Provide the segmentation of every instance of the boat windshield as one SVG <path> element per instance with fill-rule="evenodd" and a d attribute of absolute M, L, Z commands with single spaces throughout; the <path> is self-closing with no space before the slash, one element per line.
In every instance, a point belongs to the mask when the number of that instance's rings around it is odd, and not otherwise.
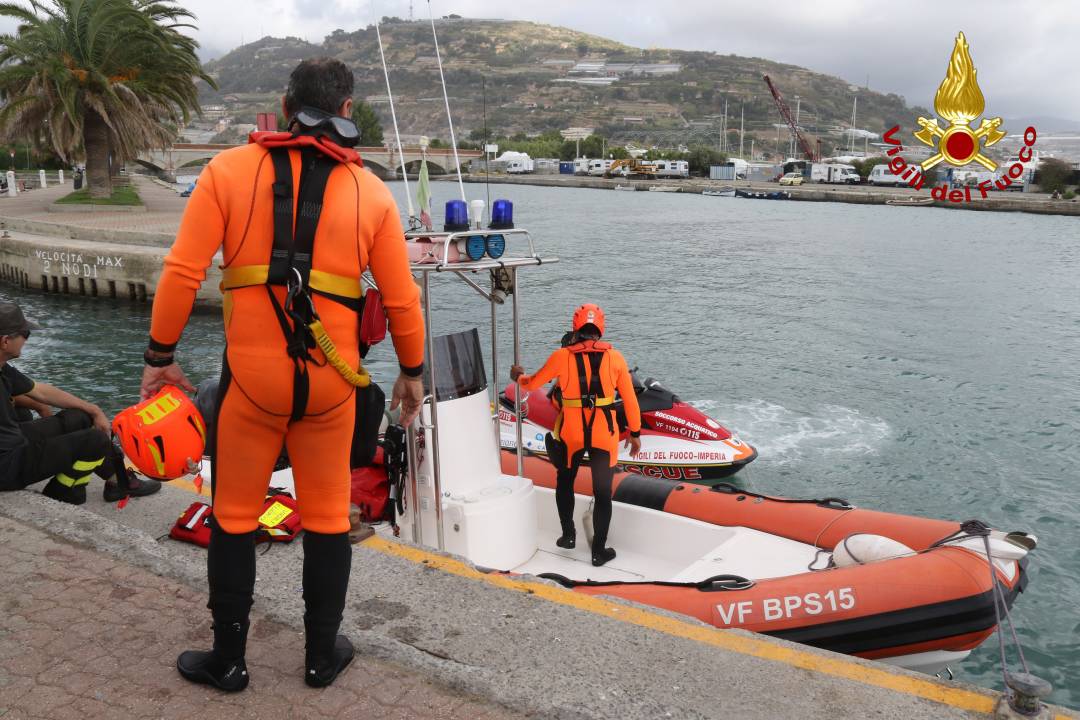
<path fill-rule="evenodd" d="M 475 328 L 464 332 L 434 337 L 431 350 L 434 358 L 436 381 L 436 397 L 438 401 L 450 400 L 469 396 L 484 391 L 487 386 L 483 357 L 481 352 L 478 332 Z M 425 372 L 425 391 L 430 394 L 431 390 L 427 385 L 428 376 Z"/>

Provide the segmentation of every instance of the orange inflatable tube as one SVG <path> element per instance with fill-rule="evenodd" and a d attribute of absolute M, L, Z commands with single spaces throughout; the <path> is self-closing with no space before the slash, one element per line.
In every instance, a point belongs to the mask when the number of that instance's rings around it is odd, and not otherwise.
<path fill-rule="evenodd" d="M 685 614 L 717 627 L 738 627 L 836 651 L 876 659 L 941 650 L 956 652 L 974 649 L 994 631 L 996 620 L 990 572 L 984 556 L 957 546 L 931 547 L 960 529 L 959 523 L 859 509 L 836 501 L 795 503 L 720 486 L 717 490 L 622 473 L 615 477 L 612 500 L 651 508 L 717 525 L 746 527 L 830 551 L 846 537 L 859 533 L 883 535 L 906 545 L 918 554 L 870 563 L 759 580 L 748 587 L 737 583 L 669 584 L 654 582 L 566 582 L 576 591 L 593 595 L 609 595 Z M 527 455 L 524 472 L 538 487 L 555 488 L 555 473 L 549 462 Z M 1011 576 L 994 567 L 1009 605 L 1027 583 L 1024 559 Z M 575 493 L 591 495 L 591 482 L 584 467 L 576 479 Z M 502 452 L 503 472 L 516 473 L 516 458 L 512 452 Z"/>

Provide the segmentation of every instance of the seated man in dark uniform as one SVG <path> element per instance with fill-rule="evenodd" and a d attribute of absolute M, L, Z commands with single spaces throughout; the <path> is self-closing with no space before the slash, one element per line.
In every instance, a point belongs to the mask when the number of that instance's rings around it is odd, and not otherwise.
<path fill-rule="evenodd" d="M 5 302 L 0 304 L 0 490 L 15 490 L 51 478 L 42 493 L 48 497 L 72 504 L 82 504 L 86 498 L 86 489 L 91 473 L 105 479 L 104 500 L 113 502 L 128 496 L 150 495 L 160 489 L 160 482 L 139 478 L 124 467 L 122 455 L 111 442 L 109 420 L 99 407 L 48 384 L 33 382 L 8 362 L 18 358 L 31 333 L 37 326 L 26 319 L 17 304 Z M 21 396 L 44 406 L 61 408 L 60 412 L 28 422 L 20 422 L 14 398 Z"/>

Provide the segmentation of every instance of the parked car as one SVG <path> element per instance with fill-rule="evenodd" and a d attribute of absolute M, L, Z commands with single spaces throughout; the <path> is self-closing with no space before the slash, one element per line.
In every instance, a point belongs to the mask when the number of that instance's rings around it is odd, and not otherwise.
<path fill-rule="evenodd" d="M 779 185 L 799 185 L 803 184 L 804 177 L 803 177 L 802 173 L 794 172 L 789 172 L 781 177 L 779 181 Z"/>

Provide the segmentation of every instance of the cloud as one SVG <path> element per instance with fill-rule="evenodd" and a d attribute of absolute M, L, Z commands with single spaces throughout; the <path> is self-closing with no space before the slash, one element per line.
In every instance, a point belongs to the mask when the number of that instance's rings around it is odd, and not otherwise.
<path fill-rule="evenodd" d="M 935 90 L 943 78 L 956 33 L 962 29 L 967 35 L 989 112 L 1005 116 L 1050 115 L 1080 119 L 1080 81 L 1075 80 L 1075 43 L 1080 34 L 1080 7 L 1069 0 L 987 0 L 977 5 L 926 0 L 909 0 L 903 4 L 857 0 L 819 0 L 795 3 L 776 0 L 735 3 L 698 0 L 658 3 L 653 0 L 519 0 L 513 4 L 491 0 L 437 0 L 432 6 L 436 17 L 454 12 L 467 17 L 519 19 L 561 25 L 640 47 L 689 49 L 767 58 L 842 77 L 852 83 L 902 95 L 911 104 L 931 106 Z M 208 57 L 266 35 L 294 35 L 318 43 L 337 27 L 352 31 L 384 16 L 409 17 L 409 0 L 374 0 L 364 3 L 327 0 L 181 0 L 199 18 L 197 35 Z M 418 19 L 427 18 L 428 2 L 413 0 L 413 12 Z M 0 22 L 0 29 L 11 29 L 13 24 Z"/>

